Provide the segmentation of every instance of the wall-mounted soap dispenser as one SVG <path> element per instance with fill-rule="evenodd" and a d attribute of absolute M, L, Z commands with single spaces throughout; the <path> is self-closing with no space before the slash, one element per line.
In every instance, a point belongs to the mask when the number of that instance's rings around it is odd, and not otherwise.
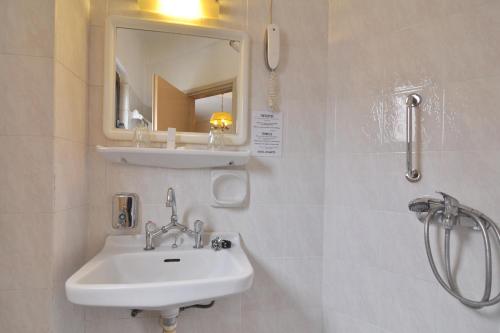
<path fill-rule="evenodd" d="M 133 193 L 116 193 L 113 198 L 113 214 L 112 227 L 115 229 L 133 229 L 137 227 L 138 221 L 138 195 Z"/>

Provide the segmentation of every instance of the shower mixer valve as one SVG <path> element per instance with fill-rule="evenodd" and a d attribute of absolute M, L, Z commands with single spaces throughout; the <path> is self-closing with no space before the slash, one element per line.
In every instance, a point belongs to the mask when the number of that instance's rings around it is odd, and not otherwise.
<path fill-rule="evenodd" d="M 435 192 L 442 195 L 443 200 L 430 197 L 425 197 L 417 198 L 409 202 L 408 206 L 410 211 L 414 212 L 419 220 L 424 223 L 431 210 L 441 208 L 442 214 L 438 215 L 432 222 L 440 223 L 447 229 L 451 229 L 456 226 L 459 226 L 471 228 L 477 231 L 481 230 L 474 218 L 469 215 L 459 214 L 459 211 L 462 210 L 478 216 L 487 217 L 481 212 L 467 206 L 463 205 L 454 197 L 444 192 Z M 489 228 L 489 223 L 486 223 L 486 228 Z M 488 218 L 489 221 L 493 222 Z"/>
<path fill-rule="evenodd" d="M 466 306 L 477 309 L 487 306 L 491 306 L 500 302 L 500 293 L 491 298 L 492 282 L 492 248 L 489 234 L 493 233 L 494 238 L 500 245 L 500 228 L 488 217 L 479 211 L 461 204 L 457 199 L 443 192 L 438 192 L 443 198 L 442 200 L 434 198 L 426 197 L 418 198 L 409 202 L 409 210 L 415 213 L 418 219 L 424 223 L 424 237 L 427 256 L 433 273 L 440 284 L 449 294 L 456 298 Z M 454 279 L 450 256 L 450 244 L 451 232 L 457 226 L 463 226 L 476 231 L 480 231 L 484 242 L 485 256 L 485 283 L 483 295 L 479 302 L 463 297 L 459 290 Z M 445 229 L 444 250 L 444 263 L 446 274 L 444 279 L 436 266 L 432 252 L 429 234 L 429 227 L 431 223 L 436 223 Z"/>
<path fill-rule="evenodd" d="M 443 196 L 444 202 L 444 209 L 443 218 L 442 222 L 445 229 L 452 229 L 457 223 L 459 217 L 458 210 L 459 205 L 459 201 L 453 197 L 443 192 L 438 192 Z"/>

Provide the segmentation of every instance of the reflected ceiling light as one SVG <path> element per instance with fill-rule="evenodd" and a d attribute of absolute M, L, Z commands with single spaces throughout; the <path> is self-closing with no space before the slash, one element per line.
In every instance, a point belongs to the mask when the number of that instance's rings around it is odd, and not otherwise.
<path fill-rule="evenodd" d="M 205 18 L 217 18 L 219 14 L 219 5 L 218 0 L 138 0 L 139 6 L 142 10 L 151 11 L 167 16 L 183 19 L 191 20 Z"/>
<path fill-rule="evenodd" d="M 215 128 L 226 130 L 232 125 L 233 121 L 232 115 L 230 113 L 226 112 L 214 112 L 211 117 L 210 122 L 211 125 Z"/>

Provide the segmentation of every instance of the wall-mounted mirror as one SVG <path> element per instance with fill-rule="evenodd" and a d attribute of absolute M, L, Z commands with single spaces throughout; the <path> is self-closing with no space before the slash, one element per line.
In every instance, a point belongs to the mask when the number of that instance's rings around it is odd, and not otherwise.
<path fill-rule="evenodd" d="M 248 47 L 248 37 L 244 32 L 229 30 L 167 23 L 142 19 L 119 17 L 110 17 L 107 21 L 105 66 L 104 111 L 104 132 L 110 139 L 131 140 L 136 126 L 148 126 L 153 133 L 153 140 L 166 142 L 166 129 L 172 127 L 177 129 L 177 141 L 183 143 L 207 144 L 210 127 L 209 120 L 214 112 L 226 112 L 232 114 L 233 124 L 225 136 L 226 143 L 236 145 L 245 143 L 247 136 Z"/>

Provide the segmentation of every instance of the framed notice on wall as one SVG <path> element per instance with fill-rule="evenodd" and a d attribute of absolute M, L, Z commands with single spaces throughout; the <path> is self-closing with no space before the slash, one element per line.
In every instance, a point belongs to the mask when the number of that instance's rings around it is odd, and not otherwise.
<path fill-rule="evenodd" d="M 252 111 L 252 152 L 254 156 L 258 156 L 281 157 L 282 151 L 282 137 L 283 119 L 282 112 L 258 111 Z"/>

